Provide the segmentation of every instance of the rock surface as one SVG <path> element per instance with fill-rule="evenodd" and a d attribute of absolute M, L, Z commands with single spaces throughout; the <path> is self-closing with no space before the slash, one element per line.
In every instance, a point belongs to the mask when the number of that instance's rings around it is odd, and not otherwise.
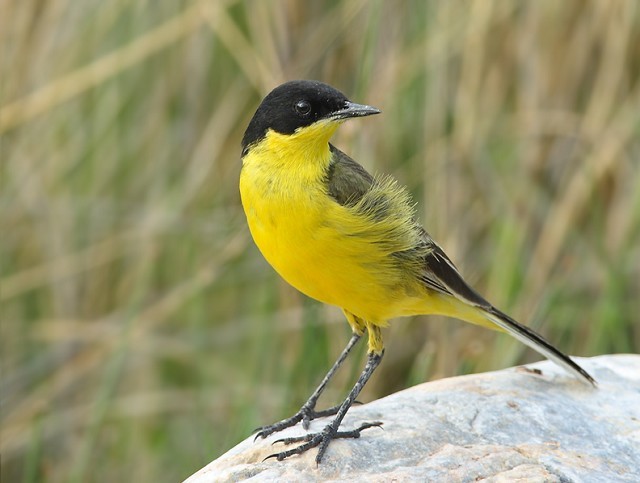
<path fill-rule="evenodd" d="M 271 445 L 274 440 L 306 433 L 300 425 L 256 442 L 250 437 L 190 477 L 188 483 L 250 480 L 255 481 L 496 481 L 583 482 L 640 481 L 640 355 L 616 355 L 576 359 L 600 383 L 596 389 L 587 386 L 547 361 L 504 371 L 458 377 L 426 383 L 351 409 L 342 425 L 343 430 L 354 428 L 367 421 L 384 421 L 384 430 L 373 428 L 364 431 L 360 439 L 332 441 L 319 468 L 315 463 L 316 449 L 280 462 L 273 459 L 263 462 L 265 457 L 284 448 L 282 444 Z M 330 421 L 326 418 L 312 422 L 311 431 L 320 431 Z"/>

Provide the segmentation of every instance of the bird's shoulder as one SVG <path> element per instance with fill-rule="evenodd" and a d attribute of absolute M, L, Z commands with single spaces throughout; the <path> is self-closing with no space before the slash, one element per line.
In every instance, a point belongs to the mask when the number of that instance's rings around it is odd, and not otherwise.
<path fill-rule="evenodd" d="M 328 194 L 338 203 L 345 206 L 352 206 L 358 203 L 369 190 L 371 189 L 375 182 L 374 177 L 369 173 L 357 162 L 334 146 L 330 144 L 331 157 L 331 161 L 326 173 L 325 180 Z"/>
<path fill-rule="evenodd" d="M 411 232 L 415 232 L 414 205 L 407 190 L 391 176 L 373 176 L 354 160 L 330 144 L 331 160 L 326 173 L 326 187 L 328 195 L 335 201 L 348 209 L 350 213 L 367 220 L 371 223 L 370 227 L 379 230 L 388 230 L 391 237 L 401 235 L 395 231 L 404 232 L 403 237 Z"/>

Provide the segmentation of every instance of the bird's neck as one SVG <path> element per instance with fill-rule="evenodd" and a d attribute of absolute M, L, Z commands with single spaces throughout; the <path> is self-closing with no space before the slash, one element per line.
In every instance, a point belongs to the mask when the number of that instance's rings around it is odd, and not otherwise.
<path fill-rule="evenodd" d="M 265 138 L 258 148 L 265 151 L 266 157 L 260 157 L 263 161 L 267 158 L 273 169 L 280 169 L 297 177 L 316 177 L 324 176 L 331 160 L 331 154 L 329 146 L 329 141 L 338 126 L 334 124 L 313 125 L 296 131 L 292 134 L 281 134 L 271 130 L 267 132 Z"/>

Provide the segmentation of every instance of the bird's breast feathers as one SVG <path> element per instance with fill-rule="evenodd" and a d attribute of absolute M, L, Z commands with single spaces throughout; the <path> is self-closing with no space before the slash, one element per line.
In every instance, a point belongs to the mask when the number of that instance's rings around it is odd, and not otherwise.
<path fill-rule="evenodd" d="M 240 182 L 241 198 L 253 238 L 265 258 L 286 281 L 305 294 L 320 301 L 344 308 L 365 319 L 382 324 L 390 317 L 409 314 L 397 313 L 416 289 L 414 279 L 407 270 L 413 262 L 419 263 L 419 236 L 412 218 L 413 211 L 406 194 L 391 180 L 375 181 L 367 192 L 356 202 L 346 205 L 340 204 L 329 195 L 327 186 L 322 180 L 333 155 L 327 150 L 322 159 L 306 158 L 306 163 L 298 163 L 294 160 L 284 167 L 277 162 L 269 163 L 261 151 L 249 152 L 244 158 Z M 416 293 L 415 297 L 423 299 L 425 295 Z M 316 173 L 309 172 L 318 167 Z"/>

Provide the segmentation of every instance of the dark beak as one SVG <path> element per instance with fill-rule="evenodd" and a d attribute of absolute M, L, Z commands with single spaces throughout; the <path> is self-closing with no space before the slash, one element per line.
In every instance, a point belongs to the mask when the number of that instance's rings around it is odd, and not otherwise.
<path fill-rule="evenodd" d="M 344 107 L 337 111 L 335 111 L 328 116 L 330 120 L 337 120 L 346 119 L 354 117 L 361 117 L 378 114 L 382 111 L 376 108 L 371 106 L 358 104 L 348 101 L 346 101 Z"/>

